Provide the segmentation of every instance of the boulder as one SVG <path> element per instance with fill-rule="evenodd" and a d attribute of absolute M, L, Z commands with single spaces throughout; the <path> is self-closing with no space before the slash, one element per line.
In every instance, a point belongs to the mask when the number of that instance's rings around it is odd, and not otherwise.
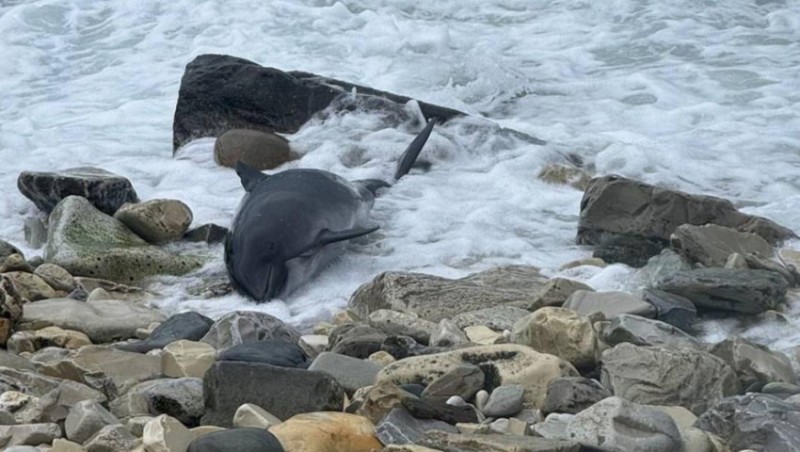
<path fill-rule="evenodd" d="M 527 345 L 540 352 L 557 356 L 571 363 L 577 368 L 590 368 L 595 365 L 598 351 L 595 333 L 590 321 L 573 310 L 557 307 L 544 307 L 521 319 L 515 326 L 513 332 L 513 342 L 520 344 Z"/>
<path fill-rule="evenodd" d="M 273 426 L 268 430 L 280 441 L 285 450 L 295 452 L 315 452 L 319 451 L 334 452 L 369 452 L 382 449 L 382 444 L 377 440 L 375 426 L 367 418 L 347 413 L 317 412 L 298 414 L 281 423 Z"/>
<path fill-rule="evenodd" d="M 646 345 L 661 346 L 669 348 L 689 348 L 697 350 L 704 350 L 704 344 L 682 330 L 663 322 L 634 315 L 622 314 L 612 320 L 608 326 L 603 329 L 601 336 L 603 342 L 611 346 L 625 342 L 637 345 Z"/>
<path fill-rule="evenodd" d="M 165 414 L 176 419 L 186 426 L 197 426 L 204 412 L 203 379 L 186 377 L 184 378 L 150 380 L 136 385 L 110 404 L 111 411 L 119 418 L 147 415 L 156 416 Z"/>
<path fill-rule="evenodd" d="M 101 429 L 105 426 L 119 424 L 120 420 L 100 404 L 90 400 L 86 400 L 78 403 L 70 409 L 69 413 L 65 421 L 64 427 L 67 438 L 81 444 L 85 442 Z"/>
<path fill-rule="evenodd" d="M 52 326 L 32 331 L 20 331 L 14 334 L 8 341 L 7 348 L 16 353 L 25 352 L 34 352 L 43 348 L 53 346 L 68 349 L 77 349 L 86 345 L 93 344 L 87 335 L 79 331 L 67 330 Z"/>
<path fill-rule="evenodd" d="M 582 450 L 579 443 L 572 441 L 566 441 L 528 436 L 501 434 L 456 434 L 432 430 L 427 432 L 420 442 L 421 445 L 445 452 L 483 452 L 487 451 L 510 452 L 578 452 Z"/>
<path fill-rule="evenodd" d="M 465 312 L 456 315 L 451 319 L 459 328 L 464 329 L 471 326 L 485 326 L 497 331 L 511 330 L 516 322 L 531 313 L 525 309 L 513 306 L 503 305 Z"/>
<path fill-rule="evenodd" d="M 47 408 L 51 412 L 46 414 L 60 420 L 65 418 L 70 407 L 83 400 L 89 400 L 104 404 L 108 398 L 102 393 L 82 384 L 69 380 L 44 376 L 30 371 L 19 371 L 8 368 L 0 368 L 0 393 L 8 391 L 15 391 L 43 399 L 52 398 L 52 400 L 43 400 L 48 405 L 40 408 Z M 36 416 L 44 413 L 22 413 L 18 412 L 14 415 L 19 419 L 28 414 Z"/>
<path fill-rule="evenodd" d="M 777 273 L 764 270 L 741 270 L 721 268 L 703 268 L 675 273 L 662 280 L 656 288 L 661 290 L 688 298 L 699 308 L 722 310 L 756 314 L 774 308 L 784 300 L 788 287 L 787 281 Z"/>
<path fill-rule="evenodd" d="M 369 325 L 349 323 L 345 323 L 334 328 L 329 335 L 329 347 L 330 351 L 355 358 L 364 359 L 381 349 L 384 342 L 387 338 L 385 334 Z M 416 343 L 413 339 L 408 338 L 408 340 Z"/>
<path fill-rule="evenodd" d="M 77 196 L 85 198 L 95 207 L 106 214 L 111 215 L 123 204 L 129 202 L 138 202 L 138 197 L 131 183 L 128 179 L 100 168 L 82 167 L 55 172 L 38 172 L 28 171 L 22 172 L 18 178 L 18 187 L 21 193 L 29 199 L 42 211 L 49 213 L 64 199 L 70 196 Z"/>
<path fill-rule="evenodd" d="M 543 288 L 531 305 L 525 308 L 530 311 L 535 311 L 540 308 L 549 306 L 554 307 L 561 307 L 572 294 L 578 290 L 593 291 L 592 287 L 578 281 L 557 277 L 550 280 Z"/>
<path fill-rule="evenodd" d="M 206 412 L 202 422 L 205 425 L 230 426 L 236 410 L 244 403 L 252 403 L 261 407 L 281 419 L 286 419 L 296 414 L 314 411 L 342 411 L 345 391 L 334 379 L 326 374 L 305 370 L 276 367 L 266 364 L 229 361 L 219 361 L 208 370 L 203 381 L 203 390 Z"/>
<path fill-rule="evenodd" d="M 25 305 L 21 322 L 42 326 L 57 326 L 64 329 L 79 331 L 84 333 L 95 343 L 109 342 L 116 339 L 127 339 L 135 336 L 137 328 L 146 328 L 149 324 L 164 320 L 163 314 L 155 308 L 147 307 L 119 300 L 100 300 L 83 302 L 67 298 L 45 300 Z"/>
<path fill-rule="evenodd" d="M 607 292 L 598 292 L 581 290 L 577 290 L 568 298 L 563 307 L 574 311 L 583 316 L 588 316 L 596 312 L 600 312 L 608 319 L 612 319 L 621 314 L 632 314 L 651 318 L 655 316 L 656 310 L 652 305 L 643 301 L 637 297 L 626 292 L 611 291 Z"/>
<path fill-rule="evenodd" d="M 442 319 L 439 323 L 437 328 L 431 336 L 430 339 L 430 345 L 434 347 L 451 347 L 467 343 L 469 342 L 469 340 L 463 331 L 459 328 L 449 319 Z"/>
<path fill-rule="evenodd" d="M 724 267 L 730 255 L 736 253 L 745 256 L 752 253 L 765 257 L 771 257 L 774 253 L 773 247 L 758 234 L 741 232 L 734 229 L 714 224 L 699 225 L 685 224 L 678 227 L 669 238 L 672 247 L 692 262 L 702 264 L 703 267 Z"/>
<path fill-rule="evenodd" d="M 413 273 L 391 272 L 382 273 L 356 290 L 350 300 L 349 305 L 358 317 L 365 318 L 372 312 L 382 309 L 386 309 L 415 314 L 420 318 L 433 322 L 437 322 L 464 312 L 504 305 L 522 307 L 530 305 L 547 280 L 536 267 L 510 266 L 497 268 L 458 279 L 450 279 L 429 275 Z"/>
<path fill-rule="evenodd" d="M 268 314 L 254 311 L 234 311 L 223 316 L 214 323 L 206 335 L 200 341 L 208 344 L 220 351 L 242 343 L 255 342 L 267 339 L 283 339 L 296 344 L 300 337 L 299 332 L 294 328 L 286 324 L 279 319 Z"/>
<path fill-rule="evenodd" d="M 273 169 L 293 159 L 288 140 L 281 136 L 256 130 L 242 129 L 232 129 L 223 133 L 217 138 L 214 148 L 214 159 L 217 164 L 230 168 L 234 168 L 237 161 L 241 161 L 260 171 Z"/>
<path fill-rule="evenodd" d="M 691 331 L 693 326 L 697 319 L 697 311 L 693 302 L 685 297 L 654 289 L 644 289 L 642 299 L 653 306 L 656 312 L 655 318 L 684 331 Z"/>
<path fill-rule="evenodd" d="M 677 350 L 654 346 L 646 347 L 623 343 L 601 353 L 603 385 L 611 390 L 613 394 L 636 403 L 683 406 L 698 415 L 722 398 L 737 394 L 741 388 L 734 372 L 724 361 L 713 355 L 699 350 L 685 349 Z"/>
<path fill-rule="evenodd" d="M 34 270 L 30 263 L 28 263 L 25 259 L 23 255 L 14 253 L 4 258 L 0 258 L 0 273 L 4 273 L 16 271 L 27 273 L 32 273 Z"/>
<path fill-rule="evenodd" d="M 386 417 L 381 420 L 376 429 L 378 439 L 384 444 L 415 444 L 423 437 L 426 431 L 433 430 L 438 430 L 453 433 L 458 433 L 458 429 L 450 424 L 436 420 L 423 420 L 414 418 L 407 410 L 401 407 L 392 409 Z"/>
<path fill-rule="evenodd" d="M 12 271 L 4 274 L 5 277 L 9 278 L 16 289 L 18 294 L 23 298 L 33 301 L 57 297 L 56 291 L 40 277 L 32 273 L 16 271 Z"/>
<path fill-rule="evenodd" d="M 193 440 L 188 447 L 187 452 L 226 452 L 230 451 L 245 452 L 284 452 L 284 448 L 278 440 L 272 433 L 260 428 L 237 428 L 233 429 L 209 433 Z"/>
<path fill-rule="evenodd" d="M 772 351 L 768 348 L 740 337 L 726 339 L 711 348 L 710 352 L 719 357 L 731 366 L 736 373 L 743 389 L 749 388 L 754 386 L 759 389 L 768 383 L 784 383 L 795 384 L 796 378 L 790 360 L 785 354 L 777 351 Z"/>
<path fill-rule="evenodd" d="M 311 364 L 308 368 L 311 371 L 318 371 L 329 375 L 335 379 L 348 393 L 353 393 L 359 388 L 373 384 L 376 376 L 381 367 L 372 362 L 334 353 L 327 352 L 323 352 Z"/>
<path fill-rule="evenodd" d="M 458 405 L 445 403 L 440 399 L 419 399 L 418 394 L 423 391 L 410 385 L 399 386 L 387 381 L 379 381 L 375 385 L 361 389 L 354 394 L 352 403 L 347 406 L 347 410 L 366 417 L 374 423 L 378 423 L 394 408 L 403 407 L 414 417 L 418 419 L 436 419 L 453 424 L 460 422 L 477 422 L 478 417 L 475 408 L 466 404 Z"/>
<path fill-rule="evenodd" d="M 95 208 L 84 198 L 76 196 L 69 196 L 59 203 L 50 215 L 47 246 L 44 251 L 44 260 L 59 265 L 74 275 L 101 278 L 121 283 L 130 284 L 148 276 L 163 274 L 180 275 L 199 267 L 200 262 L 197 257 L 176 255 L 149 244 L 132 232 L 119 221 Z"/>
<path fill-rule="evenodd" d="M 426 399 L 448 399 L 453 396 L 458 396 L 465 400 L 470 400 L 484 386 L 485 376 L 482 370 L 477 366 L 470 364 L 466 364 L 457 366 L 434 380 L 426 387 L 421 396 Z"/>
<path fill-rule="evenodd" d="M 142 439 L 143 445 L 146 452 L 181 452 L 186 451 L 190 443 L 194 440 L 192 433 L 181 423 L 177 420 L 166 415 L 161 415 L 148 422 L 145 426 Z"/>
<path fill-rule="evenodd" d="M 158 244 L 180 239 L 187 230 L 193 219 L 192 211 L 186 204 L 178 200 L 164 199 L 156 199 L 138 203 L 128 203 L 123 205 L 114 213 L 114 217 L 147 242 Z"/>
<path fill-rule="evenodd" d="M 139 445 L 139 440 L 126 428 L 120 424 L 103 426 L 96 434 L 86 441 L 84 446 L 88 452 L 108 452 L 127 451 L 132 450 Z"/>
<path fill-rule="evenodd" d="M 481 411 L 488 417 L 506 417 L 515 415 L 522 409 L 525 390 L 521 385 L 515 384 L 509 385 L 501 385 L 493 390 L 485 404 L 481 407 Z"/>
<path fill-rule="evenodd" d="M 388 365 L 379 372 L 375 382 L 388 381 L 398 384 L 415 383 L 431 384 L 436 378 L 461 365 L 470 364 L 478 366 L 486 376 L 484 386 L 490 390 L 504 384 L 521 384 L 525 389 L 524 407 L 541 408 L 544 402 L 547 384 L 553 379 L 563 376 L 578 376 L 577 372 L 571 364 L 555 356 L 538 352 L 526 346 L 511 344 L 470 347 L 443 353 L 407 358 Z"/>
<path fill-rule="evenodd" d="M 750 449 L 762 452 L 787 452 L 800 450 L 800 407 L 766 394 L 751 393 L 745 395 L 725 398 L 719 401 L 699 417 L 694 426 L 702 430 L 716 434 L 729 444 L 732 450 Z"/>
<path fill-rule="evenodd" d="M 71 274 L 62 267 L 49 263 L 43 263 L 34 270 L 34 274 L 40 278 L 51 287 L 56 290 L 71 292 L 76 286 L 75 282 Z"/>
<path fill-rule="evenodd" d="M 172 343 L 179 340 L 198 341 L 206 335 L 214 322 L 209 318 L 196 312 L 192 311 L 173 315 L 164 321 L 152 331 L 148 338 L 142 341 L 115 345 L 120 349 L 133 352 L 146 353 L 154 349 L 163 348 Z"/>
<path fill-rule="evenodd" d="M 165 376 L 174 378 L 187 377 L 192 377 L 203 378 L 206 372 L 216 360 L 217 354 L 213 347 L 204 343 L 184 340 L 180 340 L 167 345 L 163 350 L 161 357 L 161 366 L 162 372 Z"/>
<path fill-rule="evenodd" d="M 52 423 L 39 423 L 35 424 L 7 425 L 0 425 L 0 442 L 4 447 L 17 446 L 36 446 L 42 444 L 50 444 L 56 439 L 62 437 L 62 433 L 58 424 Z"/>
<path fill-rule="evenodd" d="M 412 314 L 384 309 L 381 309 L 370 313 L 368 319 L 370 326 L 379 330 L 388 336 L 401 335 L 410 336 L 418 342 L 422 344 L 429 344 L 430 336 L 437 330 L 437 324 L 419 318 Z"/>
<path fill-rule="evenodd" d="M 235 345 L 219 353 L 217 359 L 221 361 L 231 361 L 254 362 L 274 365 L 274 366 L 294 368 L 307 368 L 310 364 L 306 355 L 299 346 L 284 339 L 275 339 L 271 338 L 255 342 L 249 342 Z"/>
<path fill-rule="evenodd" d="M 545 414 L 554 413 L 559 413 L 576 414 L 604 399 L 611 396 L 611 393 L 598 382 L 594 380 L 582 377 L 563 377 L 552 380 L 548 385 L 545 402 L 542 410 Z"/>

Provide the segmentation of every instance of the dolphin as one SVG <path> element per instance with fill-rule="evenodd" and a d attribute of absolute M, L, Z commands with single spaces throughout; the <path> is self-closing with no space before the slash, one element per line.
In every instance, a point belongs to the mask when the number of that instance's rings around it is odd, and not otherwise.
<path fill-rule="evenodd" d="M 260 303 L 287 295 L 310 280 L 342 252 L 345 241 L 376 231 L 380 226 L 369 225 L 369 214 L 378 189 L 391 186 L 387 182 L 375 179 L 349 181 L 331 172 L 314 169 L 290 169 L 268 176 L 240 161 L 234 166 L 246 192 L 235 215 L 232 226 L 225 239 L 225 263 L 233 287 L 240 293 Z M 404 152 L 398 163 L 394 177 L 395 181 L 408 173 L 432 131 L 435 121 L 431 119 Z"/>

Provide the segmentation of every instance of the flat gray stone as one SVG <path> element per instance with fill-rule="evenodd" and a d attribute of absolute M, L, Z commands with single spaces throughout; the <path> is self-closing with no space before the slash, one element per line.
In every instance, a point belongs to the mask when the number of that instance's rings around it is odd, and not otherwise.
<path fill-rule="evenodd" d="M 544 406 L 542 410 L 545 413 L 559 413 L 576 414 L 604 399 L 611 396 L 611 393 L 597 381 L 582 377 L 561 377 L 550 382 L 547 389 L 547 393 Z"/>
<path fill-rule="evenodd" d="M 439 324 L 436 330 L 430 337 L 430 345 L 436 347 L 450 347 L 467 343 L 469 342 L 469 340 L 464 332 L 459 328 L 449 319 L 442 319 Z"/>
<path fill-rule="evenodd" d="M 420 445 L 444 451 L 473 452 L 498 451 L 529 452 L 581 452 L 581 447 L 578 442 L 549 439 L 530 436 L 499 434 L 456 434 L 433 430 L 427 432 L 420 441 Z"/>
<path fill-rule="evenodd" d="M 88 452 L 114 452 L 134 450 L 139 443 L 138 439 L 125 427 L 120 424 L 103 426 L 97 433 L 87 440 L 84 446 Z"/>
<path fill-rule="evenodd" d="M 348 393 L 352 393 L 360 388 L 374 384 L 375 378 L 382 367 L 372 362 L 330 352 L 323 352 L 313 361 L 307 370 L 314 371 L 318 371 L 329 375 L 335 379 Z"/>
<path fill-rule="evenodd" d="M 454 426 L 445 422 L 433 419 L 415 419 L 405 408 L 393 408 L 389 413 L 376 427 L 376 437 L 384 444 L 417 444 L 427 431 L 431 430 L 435 430 L 453 433 L 458 433 L 458 429 Z"/>
<path fill-rule="evenodd" d="M 503 417 L 512 416 L 517 413 L 523 408 L 524 392 L 524 388 L 520 385 L 503 385 L 494 389 L 491 393 L 487 401 L 482 410 L 485 415 L 491 417 Z"/>
<path fill-rule="evenodd" d="M 653 289 L 647 289 L 643 291 L 643 300 L 653 306 L 656 311 L 656 319 L 671 325 L 684 331 L 690 331 L 697 319 L 697 310 L 693 302 L 687 298 L 675 294 Z"/>
<path fill-rule="evenodd" d="M 411 337 L 421 344 L 428 344 L 430 340 L 430 336 L 436 331 L 437 327 L 436 323 L 420 319 L 413 315 L 406 313 L 382 309 L 371 313 L 368 318 L 369 325 L 381 331 L 388 336 L 403 335 Z"/>
<path fill-rule="evenodd" d="M 704 350 L 704 345 L 692 336 L 675 327 L 663 322 L 638 316 L 626 314 L 621 314 L 612 320 L 608 326 L 603 329 L 602 338 L 605 343 L 611 346 L 626 342 L 636 345 L 652 345 L 678 349 L 683 348 L 689 348 L 697 350 Z"/>
<path fill-rule="evenodd" d="M 471 326 L 485 326 L 497 331 L 512 330 L 515 323 L 520 319 L 530 314 L 528 310 L 515 306 L 501 305 L 496 307 L 487 308 L 461 313 L 452 318 L 453 322 L 461 329 Z"/>
<path fill-rule="evenodd" d="M 470 400 L 479 390 L 483 388 L 485 380 L 485 375 L 479 367 L 469 364 L 464 364 L 455 367 L 430 383 L 425 389 L 422 394 L 422 398 L 447 399 L 453 396 L 458 396 L 465 400 Z"/>
<path fill-rule="evenodd" d="M 119 418 L 146 415 L 157 416 L 163 414 L 173 417 L 186 426 L 197 426 L 205 411 L 204 404 L 203 380 L 198 378 L 184 377 L 185 378 L 151 380 L 136 385 L 125 394 L 110 404 L 111 411 Z"/>
<path fill-rule="evenodd" d="M 0 426 L 0 444 L 7 446 L 37 446 L 41 444 L 50 444 L 56 439 L 62 437 L 61 429 L 56 423 L 40 423 L 38 424 L 25 424 L 6 426 Z"/>
<path fill-rule="evenodd" d="M 740 232 L 734 229 L 713 224 L 708 224 L 700 226 L 696 225 L 685 224 L 678 227 L 670 238 L 671 246 L 690 260 L 705 267 L 724 267 L 731 253 L 737 253 L 743 256 L 754 253 L 766 258 L 771 257 L 774 253 L 773 246 L 757 234 Z"/>
<path fill-rule="evenodd" d="M 731 366 L 739 378 L 742 388 L 748 388 L 755 385 L 759 388 L 769 383 L 782 383 L 795 384 L 796 378 L 790 360 L 784 353 L 773 351 L 766 347 L 740 337 L 733 337 L 725 340 L 713 346 L 710 352 L 719 357 Z"/>
<path fill-rule="evenodd" d="M 70 409 L 70 411 L 65 421 L 65 430 L 67 438 L 72 441 L 78 443 L 83 444 L 104 427 L 109 425 L 120 424 L 120 420 L 105 408 L 96 402 L 87 400 L 80 402 Z"/>
<path fill-rule="evenodd" d="M 596 312 L 602 312 L 607 319 L 612 319 L 621 314 L 631 314 L 651 318 L 655 316 L 656 312 L 655 308 L 650 304 L 643 301 L 639 298 L 626 292 L 598 292 L 581 290 L 577 290 L 568 298 L 563 307 L 575 311 L 584 316 L 588 316 Z"/>

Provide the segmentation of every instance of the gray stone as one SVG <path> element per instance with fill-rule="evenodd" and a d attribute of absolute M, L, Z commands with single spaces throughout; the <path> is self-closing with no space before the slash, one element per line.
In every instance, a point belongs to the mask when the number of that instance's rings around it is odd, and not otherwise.
<path fill-rule="evenodd" d="M 34 269 L 29 262 L 25 261 L 24 257 L 20 254 L 11 254 L 0 261 L 0 273 L 5 273 L 14 271 L 18 271 L 28 273 L 32 273 Z"/>
<path fill-rule="evenodd" d="M 209 433 L 195 439 L 189 444 L 187 452 L 225 452 L 230 451 L 253 452 L 284 452 L 284 448 L 276 437 L 271 433 L 263 429 L 251 428 L 235 428 Z"/>
<path fill-rule="evenodd" d="M 576 414 L 604 399 L 611 396 L 611 393 L 598 382 L 594 380 L 582 377 L 562 377 L 551 381 L 547 388 L 547 393 L 544 406 L 541 410 L 545 413 L 559 413 Z"/>
<path fill-rule="evenodd" d="M 93 401 L 87 400 L 80 402 L 71 408 L 64 425 L 67 438 L 72 441 L 83 444 L 96 433 L 101 430 L 104 426 L 119 424 L 120 420 L 100 404 Z"/>
<path fill-rule="evenodd" d="M 317 411 L 342 411 L 345 391 L 333 378 L 326 374 L 312 371 L 277 367 L 265 364 L 222 361 L 216 363 L 207 371 L 203 381 L 203 390 L 206 411 L 202 421 L 203 425 L 231 426 L 233 417 L 238 407 L 245 403 L 252 403 L 268 411 L 280 419 L 284 420 L 296 414 Z"/>
<path fill-rule="evenodd" d="M 0 349 L 0 367 L 8 368 L 19 371 L 34 370 L 34 365 L 27 359 L 6 350 Z"/>
<path fill-rule="evenodd" d="M 572 440 L 577 441 L 582 445 L 598 448 L 611 452 L 682 452 L 682 439 L 677 426 L 670 416 L 658 410 L 629 402 L 619 397 L 609 397 L 577 414 L 569 422 L 565 432 Z"/>
<path fill-rule="evenodd" d="M 615 233 L 606 231 L 601 231 L 592 235 L 592 245 L 594 245 L 593 257 L 598 258 L 609 264 L 620 263 L 636 268 L 644 267 L 651 258 L 658 255 L 666 245 L 665 241 L 653 238 L 648 238 L 636 235 Z"/>
<path fill-rule="evenodd" d="M 740 269 L 745 270 L 750 268 L 747 263 L 747 259 L 742 255 L 738 253 L 731 253 L 728 257 L 723 267 L 730 269 Z"/>
<path fill-rule="evenodd" d="M 358 317 L 365 318 L 372 312 L 382 309 L 389 309 L 397 311 L 417 314 L 422 319 L 434 322 L 468 311 L 503 305 L 523 307 L 531 304 L 536 295 L 548 281 L 535 267 L 512 266 L 493 269 L 456 280 L 417 273 L 384 272 L 355 291 L 348 304 Z"/>
<path fill-rule="evenodd" d="M 569 436 L 566 432 L 570 421 L 574 418 L 574 414 L 558 413 L 551 413 L 542 421 L 532 425 L 531 430 L 537 435 L 546 438 L 557 440 L 568 440 Z"/>
<path fill-rule="evenodd" d="M 512 384 L 514 385 L 503 385 L 496 388 L 492 391 L 485 405 L 481 410 L 486 416 L 495 417 L 504 417 L 511 416 L 517 413 L 523 408 L 524 388 L 520 385 Z"/>
<path fill-rule="evenodd" d="M 788 286 L 787 281 L 777 273 L 763 270 L 741 270 L 718 268 L 705 268 L 676 273 L 662 280 L 656 288 L 668 292 L 683 296 L 691 300 L 697 307 L 750 313 L 759 313 L 774 308 L 784 300 Z"/>
<path fill-rule="evenodd" d="M 486 326 L 497 331 L 511 330 L 516 322 L 531 313 L 525 309 L 513 306 L 503 305 L 461 313 L 452 318 L 453 322 L 461 329 L 471 326 Z"/>
<path fill-rule="evenodd" d="M 463 331 L 456 326 L 450 319 L 441 319 L 435 332 L 431 335 L 430 342 L 430 346 L 447 347 L 468 343 L 469 340 Z"/>
<path fill-rule="evenodd" d="M 479 367 L 469 364 L 465 364 L 457 366 L 431 382 L 422 393 L 422 397 L 435 399 L 448 398 L 452 396 L 458 396 L 465 400 L 469 400 L 484 386 L 485 376 L 483 372 Z"/>
<path fill-rule="evenodd" d="M 582 450 L 579 443 L 572 441 L 566 441 L 528 436 L 501 434 L 459 434 L 449 433 L 433 430 L 427 432 L 418 444 L 446 452 L 484 452 L 488 451 L 497 452 L 578 452 Z"/>
<path fill-rule="evenodd" d="M 208 344 L 220 351 L 242 343 L 255 342 L 271 338 L 284 339 L 295 344 L 299 341 L 300 334 L 297 330 L 278 319 L 268 314 L 254 311 L 237 311 L 226 314 L 213 324 L 208 332 L 200 341 Z"/>
<path fill-rule="evenodd" d="M 368 325 L 348 323 L 336 327 L 329 335 L 329 347 L 332 352 L 361 359 L 366 359 L 372 354 L 381 350 L 383 344 L 387 337 L 384 333 Z M 417 344 L 412 338 L 403 336 L 397 336 L 406 338 L 414 344 Z M 393 355 L 399 359 L 399 355 Z"/>
<path fill-rule="evenodd" d="M 217 354 L 217 361 L 224 361 L 257 362 L 281 367 L 300 368 L 306 368 L 311 364 L 308 359 L 305 353 L 298 345 L 289 342 L 283 339 L 277 339 L 271 338 L 260 341 L 243 343 L 229 348 Z"/>
<path fill-rule="evenodd" d="M 212 223 L 208 223 L 192 229 L 186 232 L 183 237 L 183 240 L 191 242 L 204 242 L 210 244 L 219 243 L 223 241 L 228 232 L 227 228 Z"/>
<path fill-rule="evenodd" d="M 214 322 L 210 318 L 195 312 L 192 311 L 178 314 L 176 314 L 170 317 L 153 330 L 148 338 L 142 341 L 138 342 L 120 344 L 116 345 L 118 349 L 140 353 L 146 353 L 154 349 L 164 348 L 171 343 L 181 340 L 198 341 L 204 337 L 209 331 Z"/>
<path fill-rule="evenodd" d="M 662 405 L 674 405 L 686 408 L 698 415 L 722 398 L 737 394 L 741 388 L 734 372 L 723 360 L 706 352 L 689 349 L 674 350 L 661 347 L 645 347 L 626 343 L 622 343 L 602 353 L 602 384 L 616 395 L 636 403 Z M 669 369 L 669 373 L 662 370 Z"/>
<path fill-rule="evenodd" d="M 793 384 L 786 383 L 780 382 L 770 382 L 763 386 L 760 392 L 767 394 L 773 395 L 779 398 L 784 399 L 797 394 L 800 394 L 800 386 Z"/>
<path fill-rule="evenodd" d="M 112 412 L 120 418 L 145 415 L 157 416 L 163 414 L 169 415 L 187 426 L 197 426 L 204 412 L 203 380 L 191 377 L 173 379 L 162 379 L 147 381 L 139 384 L 130 389 L 125 395 L 113 401 L 110 405 Z"/>
<path fill-rule="evenodd" d="M 734 229 L 713 224 L 699 225 L 684 224 L 678 227 L 670 238 L 671 246 L 690 260 L 705 267 L 724 267 L 729 257 L 733 252 L 745 256 L 753 252 L 764 257 L 771 257 L 774 253 L 773 247 L 765 240 L 757 234 L 740 232 Z"/>
<path fill-rule="evenodd" d="M 684 331 L 690 331 L 697 319 L 697 311 L 694 303 L 690 300 L 684 297 L 659 290 L 651 289 L 643 290 L 643 300 L 653 306 L 656 311 L 656 319 L 671 325 Z"/>
<path fill-rule="evenodd" d="M 736 373 L 743 388 L 748 388 L 754 385 L 763 386 L 768 383 L 777 382 L 795 384 L 796 378 L 790 360 L 785 354 L 777 351 L 772 351 L 768 348 L 740 337 L 733 337 L 725 340 L 713 346 L 710 352 L 719 357 L 731 366 Z"/>
<path fill-rule="evenodd" d="M 548 282 L 537 296 L 531 306 L 526 307 L 527 310 L 534 311 L 543 307 L 561 307 L 572 294 L 578 290 L 593 291 L 593 288 L 581 282 L 564 278 L 557 277 L 548 281 Z"/>
<path fill-rule="evenodd" d="M 85 333 L 94 343 L 101 343 L 119 339 L 127 339 L 135 336 L 137 329 L 146 327 L 152 323 L 164 320 L 163 314 L 157 309 L 119 300 L 97 300 L 83 302 L 67 298 L 45 300 L 25 305 L 21 322 L 35 324 L 41 327 L 48 326 L 57 326 L 64 329 L 79 331 Z"/>
<path fill-rule="evenodd" d="M 23 298 L 34 301 L 57 297 L 57 292 L 41 278 L 35 274 L 24 272 L 12 271 L 4 274 L 4 276 L 10 279 L 14 285 L 19 295 Z"/>
<path fill-rule="evenodd" d="M 621 314 L 612 320 L 610 324 L 603 330 L 602 339 L 605 343 L 611 346 L 626 342 L 636 345 L 652 345 L 678 349 L 683 348 L 689 348 L 697 350 L 704 350 L 704 344 L 685 332 L 666 323 L 660 321 L 627 314 Z"/>
<path fill-rule="evenodd" d="M 134 450 L 139 443 L 137 438 L 126 428 L 119 423 L 114 425 L 108 425 L 103 427 L 83 445 L 88 452 L 114 452 Z"/>
<path fill-rule="evenodd" d="M 362 387 L 372 385 L 378 372 L 382 367 L 372 362 L 334 353 L 326 352 L 322 352 L 311 364 L 308 369 L 311 371 L 318 371 L 329 375 L 335 379 L 348 393 L 352 393 Z"/>
<path fill-rule="evenodd" d="M 76 286 L 75 282 L 71 274 L 63 268 L 57 265 L 49 263 L 43 263 L 34 270 L 34 274 L 38 276 L 54 289 L 68 292 L 73 290 Z"/>
<path fill-rule="evenodd" d="M 766 394 L 749 393 L 745 395 L 726 398 L 719 401 L 699 417 L 695 424 L 696 428 L 719 435 L 733 450 L 750 449 L 767 452 L 791 452 L 800 450 L 800 407 Z"/>
<path fill-rule="evenodd" d="M 158 244 L 180 239 L 187 230 L 193 219 L 192 211 L 186 204 L 178 200 L 164 199 L 154 199 L 139 203 L 129 203 L 122 206 L 114 213 L 114 217 L 147 242 Z"/>
<path fill-rule="evenodd" d="M 25 240 L 32 249 L 39 249 L 46 243 L 47 231 L 45 224 L 40 218 L 32 217 L 26 217 L 23 224 L 23 228 Z"/>
<path fill-rule="evenodd" d="M 384 444 L 416 444 L 424 435 L 426 431 L 432 430 L 436 430 L 453 433 L 458 433 L 458 429 L 454 426 L 442 421 L 431 419 L 422 420 L 414 418 L 405 408 L 394 408 L 389 413 L 376 427 L 376 437 Z"/>
<path fill-rule="evenodd" d="M 21 173 L 18 179 L 18 187 L 21 193 L 29 199 L 40 209 L 47 213 L 51 212 L 59 202 L 70 196 L 83 197 L 102 212 L 111 215 L 123 204 L 127 202 L 138 202 L 138 198 L 129 180 L 116 174 L 99 168 L 83 167 L 68 169 L 56 172 L 38 172 L 26 171 Z"/>
<path fill-rule="evenodd" d="M 379 330 L 388 336 L 399 335 L 403 335 L 411 337 L 421 344 L 429 344 L 430 336 L 437 330 L 437 324 L 418 318 L 411 314 L 389 310 L 381 309 L 369 314 L 369 325 Z"/>
<path fill-rule="evenodd" d="M 8 368 L 0 368 L 0 393 L 7 391 L 16 391 L 42 398 L 53 397 L 54 408 L 64 408 L 64 416 L 66 416 L 66 409 L 83 400 L 91 400 L 102 404 L 108 400 L 105 395 L 87 386 L 74 381 L 44 376 L 28 371 L 19 371 Z"/>
<path fill-rule="evenodd" d="M 42 444 L 50 444 L 56 439 L 62 437 L 62 433 L 58 424 L 52 423 L 39 423 L 35 424 L 26 424 L 7 426 L 0 426 L 0 445 L 7 446 L 36 446 Z"/>
<path fill-rule="evenodd" d="M 201 262 L 197 257 L 176 255 L 149 244 L 132 232 L 120 222 L 112 217 L 101 212 L 91 205 L 85 198 L 70 195 L 57 205 L 50 216 L 48 236 L 48 242 L 44 252 L 45 261 L 59 265 L 75 276 L 87 276 L 106 279 L 121 283 L 129 284 L 139 281 L 148 276 L 163 274 L 182 275 L 200 266 Z"/>
<path fill-rule="evenodd" d="M 276 168 L 282 164 L 292 160 L 292 154 L 287 140 L 281 136 L 270 133 L 246 129 L 232 129 L 225 132 L 217 138 L 214 148 L 214 158 L 216 163 L 222 166 L 233 168 L 237 161 L 241 161 L 260 171 Z"/>
<path fill-rule="evenodd" d="M 656 312 L 655 308 L 650 304 L 643 301 L 637 297 L 626 292 L 599 292 L 578 290 L 568 298 L 563 307 L 575 311 L 584 316 L 588 316 L 596 312 L 601 312 L 608 319 L 612 319 L 621 314 L 632 314 L 651 318 L 655 316 Z"/>

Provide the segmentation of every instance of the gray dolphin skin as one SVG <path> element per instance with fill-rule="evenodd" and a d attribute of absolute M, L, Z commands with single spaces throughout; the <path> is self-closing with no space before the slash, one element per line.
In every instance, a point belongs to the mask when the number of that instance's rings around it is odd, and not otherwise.
<path fill-rule="evenodd" d="M 261 303 L 287 294 L 308 281 L 342 252 L 344 241 L 368 234 L 380 227 L 367 224 L 377 189 L 390 186 L 387 182 L 374 179 L 350 182 L 330 172 L 313 169 L 291 169 L 269 176 L 241 162 L 237 162 L 236 170 L 246 191 L 225 241 L 225 262 L 233 287 L 240 293 Z M 399 179 L 409 171 L 432 131 L 435 121 L 431 120 L 412 142 L 401 157 L 394 178 Z"/>

